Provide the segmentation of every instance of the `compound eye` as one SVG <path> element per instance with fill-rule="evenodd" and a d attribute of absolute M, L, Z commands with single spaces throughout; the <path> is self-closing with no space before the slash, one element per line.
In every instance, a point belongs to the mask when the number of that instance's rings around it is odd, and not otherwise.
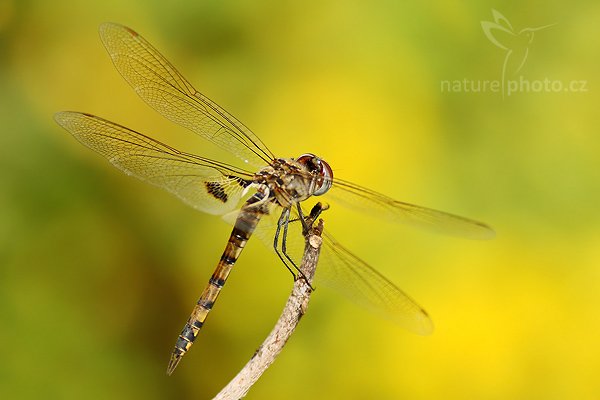
<path fill-rule="evenodd" d="M 298 162 L 306 166 L 310 172 L 316 174 L 317 178 L 316 183 L 316 190 L 312 195 L 319 196 L 327 192 L 331 188 L 333 179 L 333 173 L 331 168 L 328 163 L 311 153 L 305 153 L 297 158 Z"/>
<path fill-rule="evenodd" d="M 324 194 L 331 188 L 333 181 L 333 172 L 331 168 L 328 163 L 323 160 L 319 159 L 318 162 L 320 166 L 319 174 L 319 178 L 317 181 L 317 189 L 314 193 L 315 196 L 319 196 Z"/>
<path fill-rule="evenodd" d="M 305 153 L 298 157 L 296 160 L 300 163 L 306 166 L 312 172 L 319 169 L 318 164 L 318 159 L 314 154 L 310 153 Z"/>

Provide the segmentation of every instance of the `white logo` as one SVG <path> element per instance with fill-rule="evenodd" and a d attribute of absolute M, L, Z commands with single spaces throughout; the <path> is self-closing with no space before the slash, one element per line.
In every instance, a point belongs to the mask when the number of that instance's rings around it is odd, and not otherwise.
<path fill-rule="evenodd" d="M 524 28 L 517 32 L 513 27 L 506 17 L 496 10 L 492 9 L 492 14 L 495 21 L 481 21 L 481 25 L 486 36 L 493 44 L 505 51 L 505 56 L 502 68 L 502 87 L 504 96 L 504 89 L 507 76 L 511 77 L 516 75 L 523 67 L 528 57 L 534 38 L 535 32 L 551 27 L 556 24 L 546 25 L 534 28 Z"/>

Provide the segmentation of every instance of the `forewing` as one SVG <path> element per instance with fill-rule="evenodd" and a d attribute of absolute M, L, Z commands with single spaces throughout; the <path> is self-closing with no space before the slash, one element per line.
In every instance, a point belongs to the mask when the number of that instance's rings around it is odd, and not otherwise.
<path fill-rule="evenodd" d="M 441 233 L 473 239 L 492 239 L 495 235 L 494 230 L 484 223 L 444 212 L 398 201 L 376 192 L 342 180 L 334 179 L 332 187 L 325 196 L 325 201 L 331 201 L 392 222 L 406 223 Z"/>
<path fill-rule="evenodd" d="M 362 306 L 396 323 L 406 329 L 418 334 L 425 335 L 430 334 L 433 330 L 433 324 L 426 311 L 406 294 L 385 277 L 334 239 L 332 235 L 324 232 L 319 262 L 316 271 L 315 286 L 323 285 L 335 290 L 357 304 Z M 298 267 L 301 261 L 304 247 L 304 238 L 302 234 L 302 226 L 299 221 L 297 212 L 293 208 L 286 241 L 286 251 Z M 263 217 L 255 230 L 254 235 L 260 238 L 272 250 L 274 236 L 281 210 L 278 206 L 272 205 L 269 214 Z M 235 215 L 231 214 L 225 219 L 231 224 L 235 219 Z M 280 232 L 280 243 L 284 233 Z"/>
<path fill-rule="evenodd" d="M 167 60 L 149 43 L 141 36 L 127 27 L 112 23 L 103 23 L 99 29 L 100 36 L 116 68 L 144 101 L 168 119 L 191 130 L 206 139 L 234 154 L 253 166 L 265 166 L 274 158 L 272 154 L 259 138 L 233 116 L 196 90 L 177 70 L 171 63 Z"/>
<path fill-rule="evenodd" d="M 115 166 L 128 174 L 169 191 L 193 207 L 204 212 L 221 215 L 231 211 L 238 205 L 244 187 L 248 185 L 252 175 L 242 170 L 214 161 L 179 151 L 151 138 L 122 126 L 92 115 L 75 112 L 60 112 L 55 115 L 55 120 L 81 143 L 105 157 Z"/>

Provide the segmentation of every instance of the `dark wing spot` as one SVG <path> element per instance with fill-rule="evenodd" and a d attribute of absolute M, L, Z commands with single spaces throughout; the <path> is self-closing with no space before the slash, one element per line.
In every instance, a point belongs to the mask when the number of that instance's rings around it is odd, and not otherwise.
<path fill-rule="evenodd" d="M 208 192 L 210 194 L 218 200 L 223 201 L 221 202 L 225 203 L 228 201 L 228 196 L 225 192 L 221 183 L 217 182 L 206 182 L 205 185 Z"/>
<path fill-rule="evenodd" d="M 248 186 L 253 182 L 251 181 L 242 179 L 242 178 L 235 176 L 229 175 L 231 176 L 227 176 L 227 178 L 231 179 L 237 182 L 240 187 L 245 188 Z"/>

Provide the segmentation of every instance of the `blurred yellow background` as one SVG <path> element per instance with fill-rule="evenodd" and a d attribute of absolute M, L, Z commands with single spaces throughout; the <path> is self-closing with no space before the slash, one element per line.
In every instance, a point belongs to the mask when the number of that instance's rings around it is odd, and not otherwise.
<path fill-rule="evenodd" d="M 231 228 L 215 217 L 197 213 L 166 193 L 124 175 L 77 142 L 51 120 L 54 111 L 75 110 L 94 113 L 205 157 L 224 158 L 220 150 L 148 109 L 118 74 L 98 39 L 97 26 L 104 21 L 120 22 L 137 30 L 166 55 L 197 88 L 253 129 L 276 154 L 289 157 L 309 151 L 328 159 L 338 176 L 407 201 L 479 219 L 492 225 L 499 235 L 492 241 L 471 241 L 434 235 L 335 209 L 326 212 L 326 228 L 416 298 L 431 314 L 437 329 L 429 338 L 412 335 L 325 290 L 316 290 L 306 316 L 284 351 L 249 394 L 250 399 L 600 399 L 600 215 L 599 64 L 600 4 L 594 1 L 550 2 L 325 2 L 109 1 L 105 2 L 0 0 L 0 393 L 0 399 L 119 399 L 210 398 L 236 374 L 273 326 L 292 286 L 290 276 L 266 247 L 255 241 L 248 245 L 194 347 L 171 378 L 164 373 L 174 341 L 221 254 Z M 480 21 L 493 21 L 492 8 L 498 9 L 518 32 L 521 28 L 557 24 L 536 34 L 520 76 L 530 80 L 586 81 L 587 92 L 521 92 L 502 98 L 501 93 L 442 92 L 442 80 L 500 80 L 505 52 L 485 37 Z"/>

